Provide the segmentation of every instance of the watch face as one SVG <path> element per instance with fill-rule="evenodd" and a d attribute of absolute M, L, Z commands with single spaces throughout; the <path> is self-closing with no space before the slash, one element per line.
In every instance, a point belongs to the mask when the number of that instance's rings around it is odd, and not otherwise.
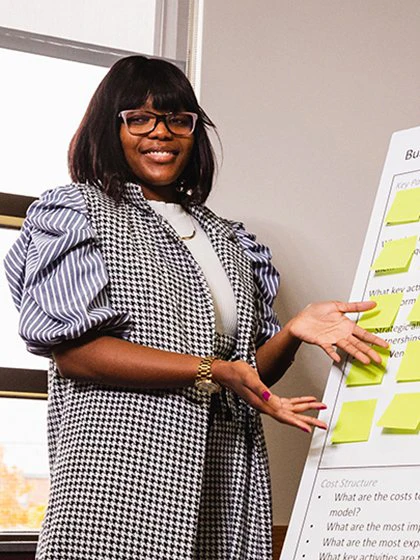
<path fill-rule="evenodd" d="M 198 380 L 195 384 L 196 388 L 200 390 L 209 394 L 211 394 L 216 393 L 220 391 L 221 387 L 220 385 L 208 379 L 201 379 L 203 380 Z"/>

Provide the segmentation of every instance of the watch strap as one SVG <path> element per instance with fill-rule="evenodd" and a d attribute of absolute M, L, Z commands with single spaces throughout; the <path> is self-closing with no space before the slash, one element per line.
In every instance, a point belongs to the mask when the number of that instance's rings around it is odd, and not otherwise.
<path fill-rule="evenodd" d="M 216 389 L 221 386 L 218 383 L 212 379 L 211 367 L 213 363 L 217 358 L 217 356 L 207 356 L 202 358 L 199 364 L 195 381 L 195 386 L 199 388 L 203 386 L 203 383 L 210 384 L 214 385 Z"/>

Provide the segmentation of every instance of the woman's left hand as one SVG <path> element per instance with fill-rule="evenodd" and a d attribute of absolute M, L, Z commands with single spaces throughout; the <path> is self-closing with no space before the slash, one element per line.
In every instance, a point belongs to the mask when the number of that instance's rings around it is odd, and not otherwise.
<path fill-rule="evenodd" d="M 381 356 L 369 345 L 373 344 L 384 348 L 388 347 L 388 343 L 379 337 L 363 329 L 344 315 L 348 313 L 361 312 L 373 309 L 377 304 L 372 301 L 347 303 L 336 301 L 324 301 L 310 304 L 287 324 L 291 335 L 305 342 L 319 346 L 336 362 L 340 362 L 340 357 L 334 346 L 346 352 L 364 364 L 368 364 L 372 360 L 377 363 L 381 363 Z"/>

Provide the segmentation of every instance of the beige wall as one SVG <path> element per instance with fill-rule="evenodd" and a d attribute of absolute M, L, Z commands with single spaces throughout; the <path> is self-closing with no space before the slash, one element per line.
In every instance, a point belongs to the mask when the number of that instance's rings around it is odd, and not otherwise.
<path fill-rule="evenodd" d="M 350 292 L 391 132 L 420 124 L 420 69 L 417 61 L 420 50 L 420 3 L 416 0 L 268 0 L 207 0 L 205 4 L 202 70 L 202 104 L 218 125 L 224 148 L 224 163 L 210 205 L 222 214 L 243 220 L 252 231 L 271 246 L 276 264 L 284 277 L 276 307 L 283 322 L 310 301 L 327 298 L 347 298 Z M 303 433 L 266 421 L 273 482 L 275 523 L 287 524 L 310 440 Z M 277 392 L 286 395 L 313 393 L 321 397 L 330 365 L 319 350 L 305 347 L 286 378 L 275 387 Z"/>

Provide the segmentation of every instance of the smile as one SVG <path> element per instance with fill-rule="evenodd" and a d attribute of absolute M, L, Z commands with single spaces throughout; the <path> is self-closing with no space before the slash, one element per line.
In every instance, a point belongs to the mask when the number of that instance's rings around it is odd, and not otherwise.
<path fill-rule="evenodd" d="M 178 154 L 178 151 L 174 150 L 175 151 L 163 150 L 152 150 L 148 150 L 142 151 L 143 155 L 155 162 L 169 162 L 174 160 Z"/>
<path fill-rule="evenodd" d="M 148 154 L 174 154 L 178 153 L 176 151 L 158 150 L 148 150 L 143 152 L 143 153 Z"/>

